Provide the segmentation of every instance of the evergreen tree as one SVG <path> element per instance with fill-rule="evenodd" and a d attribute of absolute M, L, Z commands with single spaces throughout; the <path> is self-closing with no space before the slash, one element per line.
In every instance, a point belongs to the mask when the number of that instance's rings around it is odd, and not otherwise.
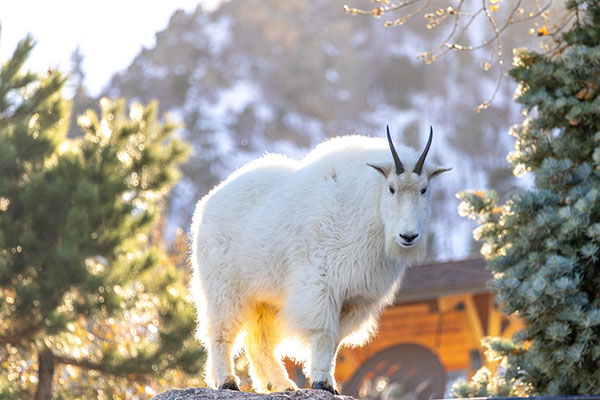
<path fill-rule="evenodd" d="M 20 71 L 33 46 L 31 37 L 20 42 L 13 56 L 0 70 L 0 353 L 7 357 L 21 356 L 17 370 L 0 377 L 0 398 L 30 398 L 51 399 L 53 382 L 63 383 L 64 377 L 53 372 L 63 365 L 94 372 L 89 377 L 104 375 L 139 380 L 162 375 L 173 369 L 196 374 L 202 358 L 200 349 L 193 345 L 194 316 L 189 303 L 185 301 L 182 272 L 172 263 L 164 263 L 150 234 L 159 214 L 162 200 L 178 177 L 177 165 L 185 158 L 186 147 L 173 137 L 174 125 L 157 119 L 157 105 L 132 105 L 127 116 L 124 101 L 100 100 L 101 116 L 91 111 L 79 118 L 84 136 L 71 140 L 66 137 L 69 119 L 68 104 L 60 93 L 66 78 L 53 71 L 44 76 Z M 28 369 L 28 357 L 35 354 L 38 374 L 26 380 L 20 373 Z M 120 321 L 132 322 L 121 326 L 135 339 L 127 343 L 119 329 L 112 328 Z M 6 371 L 12 368 L 5 357 L 1 357 Z M 76 393 L 66 392 L 65 397 L 78 397 Z"/>
<path fill-rule="evenodd" d="M 97 109 L 97 99 L 95 99 L 89 95 L 84 85 L 85 75 L 83 68 L 84 57 L 78 45 L 71 55 L 71 66 L 69 74 L 69 79 L 66 85 L 72 87 L 71 108 L 71 115 L 68 134 L 69 137 L 75 137 L 82 136 L 84 132 L 82 128 L 78 126 L 77 121 L 78 116 L 82 114 L 89 109 Z"/>
<path fill-rule="evenodd" d="M 595 0 L 568 1 L 567 7 L 577 11 L 577 20 L 550 54 L 521 50 L 515 53 L 515 65 L 509 74 L 519 82 L 516 99 L 530 116 L 520 125 L 514 127 L 511 133 L 516 137 L 515 150 L 509 156 L 517 176 L 529 171 L 535 178 L 534 188 L 514 196 L 500 206 L 495 193 L 469 192 L 461 194 L 461 213 L 479 221 L 480 225 L 474 232 L 475 238 L 483 242 L 482 251 L 494 273 L 493 286 L 497 293 L 497 300 L 506 313 L 515 313 L 523 320 L 525 328 L 511 340 L 488 339 L 486 343 L 491 358 L 504 361 L 504 373 L 492 382 L 485 373 L 478 374 L 475 384 L 459 386 L 454 395 L 523 394 L 557 395 L 596 394 L 600 392 L 600 98 L 600 4 Z"/>

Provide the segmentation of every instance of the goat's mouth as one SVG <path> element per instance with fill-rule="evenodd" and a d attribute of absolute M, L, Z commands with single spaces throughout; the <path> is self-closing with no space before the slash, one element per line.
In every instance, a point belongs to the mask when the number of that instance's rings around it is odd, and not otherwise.
<path fill-rule="evenodd" d="M 410 240 L 405 240 L 404 238 L 399 237 L 396 241 L 399 246 L 403 248 L 411 248 L 418 244 L 420 240 L 420 238 L 414 238 L 409 241 Z"/>
<path fill-rule="evenodd" d="M 401 247 L 406 248 L 410 248 L 415 246 L 416 242 L 397 241 L 399 242 L 398 243 Z"/>

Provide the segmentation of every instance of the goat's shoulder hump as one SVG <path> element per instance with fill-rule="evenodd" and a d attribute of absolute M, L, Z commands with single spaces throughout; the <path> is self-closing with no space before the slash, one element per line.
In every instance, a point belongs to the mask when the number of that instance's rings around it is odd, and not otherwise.
<path fill-rule="evenodd" d="M 328 139 L 316 146 L 302 161 L 302 166 L 307 166 L 313 164 L 325 164 L 356 165 L 366 163 L 392 162 L 389 145 L 386 139 L 359 135 L 348 135 Z M 407 160 L 411 161 L 417 158 L 414 150 L 399 144 L 395 146 L 402 160 Z"/>

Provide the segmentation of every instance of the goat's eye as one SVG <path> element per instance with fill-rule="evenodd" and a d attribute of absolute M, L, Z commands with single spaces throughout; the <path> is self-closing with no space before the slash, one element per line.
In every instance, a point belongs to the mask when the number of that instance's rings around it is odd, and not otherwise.
<path fill-rule="evenodd" d="M 427 189 L 427 187 L 426 187 L 421 190 L 421 194 L 424 195 L 426 193 Z"/>
<path fill-rule="evenodd" d="M 389 188 L 389 192 L 392 194 L 393 194 L 395 193 L 395 189 L 394 188 L 390 186 Z"/>

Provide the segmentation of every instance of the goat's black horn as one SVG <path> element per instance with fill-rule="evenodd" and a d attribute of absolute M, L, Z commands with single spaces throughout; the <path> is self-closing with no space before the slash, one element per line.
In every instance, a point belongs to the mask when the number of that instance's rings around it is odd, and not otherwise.
<path fill-rule="evenodd" d="M 404 168 L 402 163 L 396 151 L 394 146 L 390 135 L 389 126 L 387 126 L 387 136 L 391 152 L 392 152 L 393 157 L 395 166 L 396 174 L 400 174 L 404 172 Z"/>
<path fill-rule="evenodd" d="M 433 130 L 431 126 L 430 127 L 430 133 L 428 141 L 425 147 L 416 164 L 415 165 L 414 172 L 419 175 L 421 174 L 424 163 L 425 160 L 431 145 L 432 140 Z"/>

